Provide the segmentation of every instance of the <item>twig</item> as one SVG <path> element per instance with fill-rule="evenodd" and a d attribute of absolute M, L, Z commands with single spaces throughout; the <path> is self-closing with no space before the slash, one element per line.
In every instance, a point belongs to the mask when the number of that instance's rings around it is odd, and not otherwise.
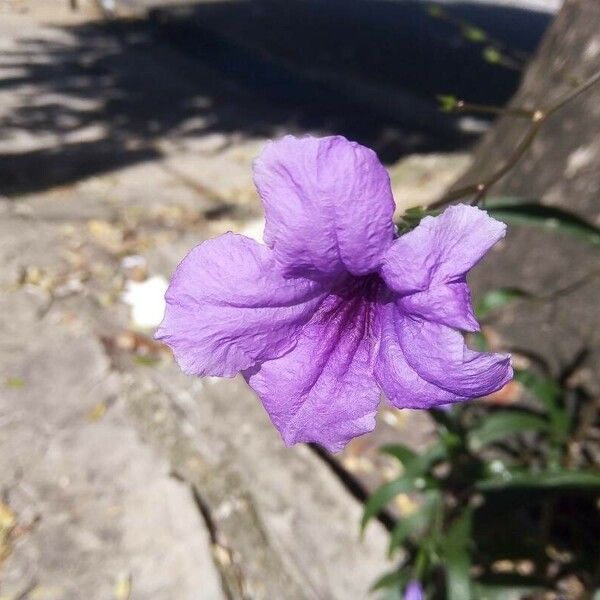
<path fill-rule="evenodd" d="M 439 208 L 453 201 L 475 193 L 472 204 L 478 205 L 492 186 L 513 169 L 530 148 L 548 117 L 552 115 L 567 104 L 584 93 L 600 81 L 600 71 L 599 71 L 575 89 L 570 91 L 549 107 L 532 111 L 529 116 L 530 124 L 528 131 L 509 157 L 505 164 L 486 179 L 449 192 L 440 199 L 430 204 L 427 208 L 434 209 Z M 509 108 L 505 113 L 510 114 Z"/>
<path fill-rule="evenodd" d="M 490 105 L 485 105 L 474 103 L 469 103 L 462 100 L 458 100 L 455 107 L 452 112 L 464 113 L 467 112 L 473 112 L 487 114 L 506 115 L 531 119 L 535 111 L 523 108 L 513 107 L 502 107 Z"/>

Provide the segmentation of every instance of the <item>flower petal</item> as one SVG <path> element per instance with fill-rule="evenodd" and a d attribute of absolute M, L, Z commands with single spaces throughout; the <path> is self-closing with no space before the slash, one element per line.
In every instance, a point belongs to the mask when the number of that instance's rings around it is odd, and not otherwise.
<path fill-rule="evenodd" d="M 436 285 L 422 292 L 417 292 L 401 298 L 399 304 L 404 312 L 431 321 L 466 331 L 478 331 L 480 328 L 472 309 L 470 292 L 465 279 L 461 281 Z"/>
<path fill-rule="evenodd" d="M 377 343 L 369 333 L 368 316 L 364 313 L 352 320 L 353 326 L 347 327 L 346 310 L 353 310 L 351 304 L 335 295 L 327 297 L 314 319 L 304 327 L 293 350 L 279 358 L 262 363 L 244 373 L 250 386 L 257 392 L 272 420 L 287 445 L 299 442 L 316 442 L 333 452 L 339 451 L 352 438 L 372 430 L 375 425 L 375 416 L 380 396 L 380 390 L 373 377 L 374 364 L 377 353 Z"/>
<path fill-rule="evenodd" d="M 156 334 L 156 338 L 170 345 L 183 372 L 196 375 L 232 376 L 241 370 L 249 368 L 258 361 L 274 358 L 289 350 L 294 345 L 298 328 L 308 321 L 322 300 L 325 292 L 314 281 L 284 278 L 275 264 L 271 251 L 266 247 L 243 236 L 227 233 L 217 238 L 208 240 L 193 249 L 177 268 L 166 294 L 167 305 L 164 319 Z"/>
<path fill-rule="evenodd" d="M 426 381 L 465 398 L 472 398 L 484 396 L 498 390 L 512 378 L 512 371 L 510 354 L 480 353 L 469 349 L 465 344 L 463 337 L 459 332 L 444 325 L 410 317 L 406 317 L 402 322 L 400 333 L 400 344 L 408 364 Z"/>
<path fill-rule="evenodd" d="M 392 220 L 395 205 L 393 199 L 388 174 L 373 151 L 339 136 L 320 138 L 287 136 L 276 142 L 270 142 L 254 165 L 254 180 L 264 204 L 266 219 L 264 239 L 288 274 L 306 274 L 314 277 L 336 275 L 346 271 L 359 276 L 378 269 L 385 253 L 393 241 L 394 230 Z"/>
<path fill-rule="evenodd" d="M 414 230 L 398 238 L 387 252 L 382 266 L 381 273 L 389 287 L 400 294 L 407 294 L 426 290 L 432 286 L 462 279 L 465 275 L 497 241 L 505 236 L 506 225 L 488 216 L 486 212 L 475 207 L 466 205 L 458 205 L 447 208 L 439 217 L 425 217 Z"/>
<path fill-rule="evenodd" d="M 408 364 L 400 343 L 401 329 L 404 318 L 401 313 L 393 303 L 381 306 L 378 314 L 381 336 L 380 348 L 375 370 L 375 376 L 389 402 L 398 408 L 426 409 L 466 399 L 465 398 L 433 384 L 423 378 Z"/>

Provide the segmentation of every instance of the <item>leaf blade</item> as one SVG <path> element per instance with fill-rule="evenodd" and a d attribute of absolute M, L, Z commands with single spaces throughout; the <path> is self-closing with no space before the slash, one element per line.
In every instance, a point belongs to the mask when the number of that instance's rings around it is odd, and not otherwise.
<path fill-rule="evenodd" d="M 470 431 L 467 437 L 469 448 L 473 451 L 477 451 L 485 446 L 498 440 L 511 435 L 528 431 L 547 432 L 550 428 L 550 424 L 543 416 L 534 414 L 519 410 L 511 411 L 503 410 L 492 414 L 486 418 L 480 426 Z"/>

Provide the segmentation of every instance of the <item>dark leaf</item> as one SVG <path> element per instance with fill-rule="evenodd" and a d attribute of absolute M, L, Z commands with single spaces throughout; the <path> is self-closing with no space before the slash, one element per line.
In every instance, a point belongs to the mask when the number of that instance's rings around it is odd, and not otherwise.
<path fill-rule="evenodd" d="M 471 600 L 472 594 L 470 579 L 470 570 L 471 562 L 469 546 L 471 538 L 472 522 L 472 510 L 468 507 L 450 526 L 443 540 L 442 545 L 446 567 L 447 581 L 447 600 Z"/>
<path fill-rule="evenodd" d="M 530 371 L 517 371 L 514 378 L 518 381 L 536 397 L 546 409 L 550 418 L 554 440 L 558 442 L 563 441 L 567 436 L 571 426 L 569 415 L 561 403 L 563 391 L 560 385 L 552 378 L 538 375 Z"/>
<path fill-rule="evenodd" d="M 371 592 L 387 588 L 394 587 L 402 589 L 409 579 L 409 574 L 404 570 L 394 570 L 386 573 L 377 579 L 370 589 Z"/>
<path fill-rule="evenodd" d="M 391 557 L 396 549 L 403 544 L 408 537 L 419 533 L 426 529 L 433 517 L 436 506 L 440 499 L 439 492 L 430 492 L 425 495 L 422 506 L 417 509 L 414 513 L 400 519 L 391 534 L 388 550 L 388 556 Z"/>
<path fill-rule="evenodd" d="M 521 600 L 524 596 L 528 597 L 534 593 L 540 591 L 540 588 L 536 586 L 528 586 L 515 584 L 513 585 L 488 585 L 481 583 L 476 583 L 474 586 L 477 600 Z"/>
<path fill-rule="evenodd" d="M 567 470 L 552 472 L 534 473 L 506 470 L 501 478 L 481 481 L 476 484 L 481 491 L 504 489 L 531 489 L 566 490 L 574 489 L 591 491 L 600 489 L 600 472 Z"/>
<path fill-rule="evenodd" d="M 403 464 L 405 469 L 406 469 L 411 462 L 415 460 L 418 456 L 413 450 L 404 445 L 400 444 L 396 444 L 392 445 L 387 445 L 380 448 L 380 451 L 396 458 Z"/>
<path fill-rule="evenodd" d="M 417 489 L 415 485 L 415 478 L 406 474 L 399 478 L 385 484 L 376 490 L 376 491 L 365 504 L 363 515 L 361 522 L 361 531 L 363 531 L 370 520 L 382 511 L 392 499 L 399 494 L 405 492 L 413 491 Z"/>
<path fill-rule="evenodd" d="M 509 411 L 505 410 L 486 416 L 482 424 L 468 433 L 468 443 L 470 448 L 475 452 L 488 444 L 517 433 L 528 431 L 548 431 L 550 424 L 546 419 L 540 416 L 518 410 Z"/>
<path fill-rule="evenodd" d="M 525 198 L 509 198 L 492 198 L 486 201 L 485 208 L 491 216 L 508 223 L 542 228 L 548 231 L 560 231 L 583 239 L 596 246 L 600 246 L 600 228 L 576 215 L 561 208 L 543 205 L 533 200 Z"/>

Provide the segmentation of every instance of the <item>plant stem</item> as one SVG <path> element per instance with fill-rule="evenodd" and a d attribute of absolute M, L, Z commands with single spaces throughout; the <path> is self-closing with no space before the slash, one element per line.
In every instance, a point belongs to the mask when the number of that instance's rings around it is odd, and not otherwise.
<path fill-rule="evenodd" d="M 531 119 L 535 111 L 522 108 L 514 107 L 502 107 L 490 105 L 485 105 L 474 103 L 470 103 L 460 100 L 456 103 L 456 107 L 449 112 L 456 112 L 460 113 L 469 112 L 473 112 L 487 114 L 506 115 L 530 119 Z"/>
<path fill-rule="evenodd" d="M 515 148 L 504 165 L 493 173 L 486 179 L 449 192 L 438 200 L 428 205 L 428 208 L 433 209 L 439 208 L 456 200 L 469 195 L 475 194 L 472 204 L 476 205 L 480 203 L 491 187 L 513 169 L 530 148 L 548 117 L 552 115 L 567 104 L 587 91 L 600 81 L 600 70 L 576 88 L 570 91 L 549 107 L 532 111 L 529 115 L 530 125 L 524 137 Z M 511 109 L 506 109 L 507 115 Z"/>

